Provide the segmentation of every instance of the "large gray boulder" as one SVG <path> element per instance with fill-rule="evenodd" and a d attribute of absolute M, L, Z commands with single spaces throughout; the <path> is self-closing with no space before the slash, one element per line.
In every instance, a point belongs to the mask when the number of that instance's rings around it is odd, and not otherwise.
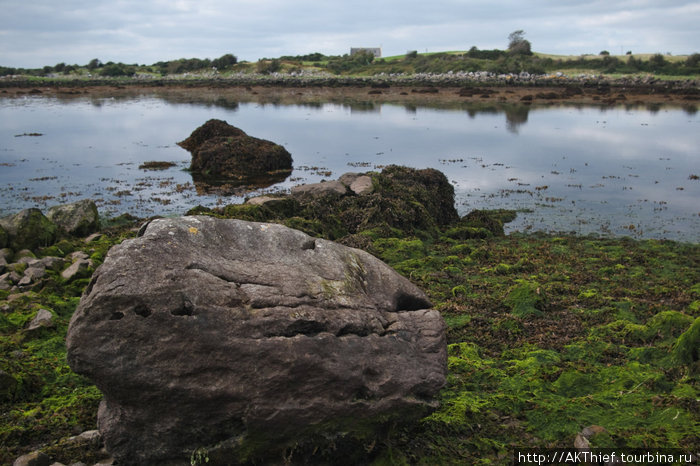
<path fill-rule="evenodd" d="M 444 321 L 423 292 L 372 255 L 278 225 L 196 216 L 153 220 L 139 237 L 114 247 L 94 275 L 71 321 L 67 337 L 68 359 L 72 369 L 91 378 L 105 395 L 98 414 L 98 424 L 108 450 L 122 464 L 186 463 L 194 452 L 206 452 L 212 463 L 232 464 L 240 460 L 266 459 L 281 462 L 283 452 L 322 438 L 329 445 L 340 445 L 345 439 L 370 435 L 386 423 L 419 419 L 437 406 L 435 396 L 446 381 L 446 342 Z"/>

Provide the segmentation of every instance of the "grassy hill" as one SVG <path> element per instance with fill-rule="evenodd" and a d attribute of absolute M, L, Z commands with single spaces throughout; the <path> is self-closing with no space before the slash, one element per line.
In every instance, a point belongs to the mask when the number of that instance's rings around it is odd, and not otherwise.
<path fill-rule="evenodd" d="M 369 54 L 327 56 L 319 53 L 275 58 L 263 58 L 255 62 L 238 62 L 235 56 L 228 54 L 217 59 L 185 58 L 146 65 L 107 62 L 103 63 L 96 58 L 86 65 L 67 65 L 63 63 L 36 69 L 19 69 L 0 66 L 0 76 L 17 75 L 44 77 L 80 78 L 134 76 L 173 76 L 180 75 L 225 76 L 231 74 L 315 73 L 324 72 L 342 76 L 368 76 L 380 74 L 397 74 L 479 72 L 484 71 L 499 74 L 527 72 L 538 75 L 560 73 L 571 75 L 583 74 L 646 75 L 652 74 L 659 77 L 696 78 L 700 75 L 700 54 L 677 56 L 657 54 L 640 54 L 612 55 L 605 53 L 597 55 L 556 55 L 540 53 L 516 54 L 502 50 L 481 50 L 473 47 L 467 51 L 454 51 L 423 53 L 412 52 L 402 55 L 376 58 Z"/>

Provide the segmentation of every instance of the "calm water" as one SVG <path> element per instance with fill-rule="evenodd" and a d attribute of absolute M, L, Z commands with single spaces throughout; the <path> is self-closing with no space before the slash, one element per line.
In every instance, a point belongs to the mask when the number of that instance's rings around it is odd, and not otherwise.
<path fill-rule="evenodd" d="M 465 108 L 451 110 L 393 105 L 293 105 L 173 103 L 149 95 L 125 99 L 75 99 L 68 101 L 45 97 L 0 98 L 0 217 L 30 206 L 43 208 L 84 198 L 94 198 L 104 216 L 127 212 L 140 216 L 181 214 L 194 205 L 212 206 L 242 201 L 242 197 L 207 194 L 198 189 L 187 171 L 191 154 L 175 144 L 211 117 L 223 119 L 252 135 L 283 144 L 294 158 L 294 171 L 288 180 L 258 192 L 289 189 L 292 185 L 336 178 L 348 171 L 369 171 L 391 163 L 442 170 L 455 187 L 457 208 L 462 215 L 474 209 L 508 208 L 520 210 L 517 220 L 507 227 L 511 230 L 535 230 L 700 241 L 700 134 L 700 119 L 695 112 L 673 108 L 647 109 L 576 107 L 517 108 L 481 110 Z M 165 171 L 147 171 L 137 168 L 145 161 L 172 161 L 177 165 Z"/>

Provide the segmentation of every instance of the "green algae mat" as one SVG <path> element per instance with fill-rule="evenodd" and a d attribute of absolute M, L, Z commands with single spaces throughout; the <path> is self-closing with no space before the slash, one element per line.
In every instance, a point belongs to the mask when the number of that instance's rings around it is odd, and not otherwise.
<path fill-rule="evenodd" d="M 353 242 L 379 257 L 426 291 L 448 324 L 449 381 L 440 396 L 441 407 L 418 424 L 391 428 L 384 437 L 365 445 L 369 461 L 378 464 L 510 464 L 514 448 L 573 448 L 577 434 L 587 427 L 597 426 L 590 440 L 591 447 L 700 449 L 699 399 L 700 297 L 700 245 L 661 241 L 537 235 L 500 235 L 474 225 L 419 234 L 391 229 L 369 229 L 353 236 Z M 69 320 L 89 279 L 89 273 L 66 282 L 58 273 L 50 270 L 42 288 L 22 293 L 0 292 L 0 463 L 9 464 L 22 454 L 39 448 L 63 464 L 97 459 L 97 448 L 66 443 L 65 438 L 95 427 L 96 411 L 101 395 L 92 384 L 71 372 L 65 360 L 65 336 Z M 64 257 L 77 249 L 87 252 L 97 267 L 110 247 L 135 233 L 125 229 L 91 243 L 65 241 L 37 253 Z M 30 333 L 25 328 L 41 308 L 53 314 L 53 325 Z M 297 225 L 314 230 L 319 225 L 295 219 Z"/>

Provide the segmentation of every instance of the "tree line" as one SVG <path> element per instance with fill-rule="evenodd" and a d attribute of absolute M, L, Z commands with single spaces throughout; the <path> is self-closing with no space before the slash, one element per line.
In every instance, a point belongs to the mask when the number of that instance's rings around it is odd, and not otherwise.
<path fill-rule="evenodd" d="M 239 63 L 237 57 L 230 53 L 215 59 L 184 58 L 168 61 L 160 61 L 151 65 L 128 64 L 111 62 L 103 63 L 97 58 L 82 66 L 62 63 L 37 69 L 19 69 L 0 66 L 0 75 L 31 75 L 35 76 L 70 75 L 81 71 L 93 75 L 110 77 L 133 76 L 137 73 L 155 73 L 164 76 L 191 72 L 236 70 L 269 74 L 280 72 L 287 73 L 311 68 L 341 75 L 367 75 L 383 73 L 396 74 L 467 72 L 519 73 L 544 74 L 562 70 L 589 70 L 601 73 L 631 74 L 638 73 L 683 76 L 700 75 L 700 54 L 695 53 L 682 60 L 673 60 L 661 54 L 656 54 L 647 59 L 635 57 L 630 50 L 625 57 L 616 57 L 604 50 L 596 56 L 553 58 L 534 54 L 523 30 L 517 30 L 509 34 L 507 49 L 481 50 L 474 46 L 464 53 L 433 53 L 419 54 L 416 50 L 407 52 L 405 56 L 391 59 L 377 58 L 370 52 L 340 55 L 327 55 L 317 52 L 308 54 L 275 58 L 262 58 L 253 64 L 245 62 Z"/>

